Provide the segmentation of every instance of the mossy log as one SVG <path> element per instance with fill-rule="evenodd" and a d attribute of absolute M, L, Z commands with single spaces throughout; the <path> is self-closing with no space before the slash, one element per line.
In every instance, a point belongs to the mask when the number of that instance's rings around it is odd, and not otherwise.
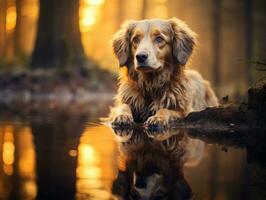
<path fill-rule="evenodd" d="M 262 84 L 261 86 L 257 87 L 253 87 L 248 90 L 248 103 L 232 104 L 228 104 L 222 105 L 218 107 L 208 108 L 202 111 L 198 112 L 194 112 L 190 113 L 187 117 L 180 119 L 174 123 L 174 126 L 182 127 L 187 128 L 212 129 L 225 131 L 228 130 L 238 130 L 254 128 L 262 129 L 266 129 L 266 84 Z"/>

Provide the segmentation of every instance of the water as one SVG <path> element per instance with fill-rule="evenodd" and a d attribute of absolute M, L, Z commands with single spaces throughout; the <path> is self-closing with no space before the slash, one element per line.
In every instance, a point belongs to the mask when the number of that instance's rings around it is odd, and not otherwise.
<path fill-rule="evenodd" d="M 214 199 L 221 200 L 266 199 L 265 181 L 266 177 L 264 152 L 266 148 L 262 139 L 255 140 L 237 135 L 233 139 L 223 136 L 203 134 L 196 131 L 175 129 L 161 133 L 148 131 L 136 126 L 134 130 L 118 129 L 114 130 L 109 127 L 98 123 L 98 117 L 107 115 L 110 102 L 95 102 L 88 105 L 58 105 L 54 103 L 44 104 L 19 105 L 15 108 L 1 107 L 0 126 L 0 199 L 7 200 L 27 200 L 36 199 L 47 200 L 51 199 L 60 200 L 74 199 L 78 200 L 93 199 L 97 200 L 120 199 L 141 199 L 141 195 L 147 199 L 163 199 L 163 195 L 170 199 Z"/>

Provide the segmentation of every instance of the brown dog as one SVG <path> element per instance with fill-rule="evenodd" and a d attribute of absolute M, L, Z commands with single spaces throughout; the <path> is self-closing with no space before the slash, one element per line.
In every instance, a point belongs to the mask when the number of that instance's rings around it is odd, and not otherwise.
<path fill-rule="evenodd" d="M 209 82 L 205 81 L 198 72 L 184 69 L 187 62 L 192 54 L 195 44 L 195 33 L 183 22 L 176 18 L 166 20 L 155 19 L 149 20 L 131 21 L 124 24 L 121 30 L 116 33 L 113 40 L 113 44 L 114 52 L 119 61 L 121 67 L 126 66 L 121 71 L 120 80 L 120 84 L 116 98 L 116 106 L 112 110 L 110 116 L 113 125 L 129 125 L 135 122 L 143 122 L 147 125 L 165 126 L 172 120 L 186 116 L 189 112 L 202 110 L 208 107 L 217 106 L 218 102 L 217 98 L 210 86 Z"/>

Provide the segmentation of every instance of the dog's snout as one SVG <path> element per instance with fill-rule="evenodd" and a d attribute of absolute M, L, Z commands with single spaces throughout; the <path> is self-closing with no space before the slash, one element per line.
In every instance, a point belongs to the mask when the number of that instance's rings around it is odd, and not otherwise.
<path fill-rule="evenodd" d="M 144 52 L 140 52 L 142 53 L 138 53 L 136 56 L 136 58 L 139 63 L 143 63 L 147 60 L 148 56 L 148 53 Z"/>
<path fill-rule="evenodd" d="M 136 180 L 135 185 L 135 187 L 139 188 L 143 188 L 142 189 L 147 187 L 147 179 L 142 177 L 138 177 Z"/>

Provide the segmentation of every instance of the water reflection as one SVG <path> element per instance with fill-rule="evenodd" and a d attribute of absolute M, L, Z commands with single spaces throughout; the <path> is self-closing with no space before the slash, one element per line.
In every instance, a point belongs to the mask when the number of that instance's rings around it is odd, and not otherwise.
<path fill-rule="evenodd" d="M 95 126 L 93 127 L 87 127 L 84 132 L 80 139 L 80 143 L 78 147 L 78 157 L 77 178 L 76 189 L 77 187 L 77 199 L 109 199 L 113 198 L 110 192 L 111 185 L 113 180 L 115 176 L 117 148 L 113 136 L 109 127 L 105 126 Z"/>
<path fill-rule="evenodd" d="M 184 177 L 183 169 L 184 165 L 187 160 L 187 154 L 188 138 L 183 131 L 176 131 L 173 133 L 169 132 L 165 133 L 156 133 L 139 129 L 127 130 L 115 129 L 116 135 L 119 142 L 120 158 L 120 162 L 123 166 L 120 166 L 117 178 L 113 183 L 112 192 L 123 199 L 190 199 L 192 195 L 191 189 L 188 183 Z"/>
<path fill-rule="evenodd" d="M 0 172 L 0 194 L 1 194 L 0 198 L 3 197 L 3 199 L 33 199 L 36 195 L 35 170 L 35 156 L 34 147 L 32 141 L 32 135 L 30 129 L 26 126 L 19 124 L 15 126 L 13 124 L 5 123 L 0 125 L 0 143 L 2 147 L 0 151 L 2 154 L 2 158 L 0 162 L 2 169 Z"/>
<path fill-rule="evenodd" d="M 84 129 L 84 125 L 85 121 L 81 120 L 74 120 L 67 118 L 63 117 L 63 118 L 56 119 L 61 121 L 61 123 L 41 122 L 32 122 L 31 127 L 34 140 L 36 155 L 37 193 L 36 199 L 40 200 L 53 199 L 64 199 L 68 200 L 75 199 L 76 189 L 76 179 L 77 157 L 69 156 L 69 150 L 78 150 L 79 139 Z"/>
<path fill-rule="evenodd" d="M 234 138 L 228 136 L 231 134 L 203 133 L 191 130 L 171 130 L 159 132 L 149 131 L 136 126 L 132 129 L 115 129 L 102 125 L 88 125 L 88 118 L 71 115 L 61 115 L 41 117 L 36 120 L 28 120 L 24 122 L 17 119 L 5 121 L 1 118 L 0 127 L 0 199 L 7 200 L 33 199 L 37 200 L 48 199 L 80 200 L 91 199 L 134 199 L 142 197 L 148 199 L 160 199 L 165 196 L 169 199 L 262 199 L 266 196 L 266 183 L 265 134 L 259 133 L 234 133 Z"/>
<path fill-rule="evenodd" d="M 266 150 L 264 142 L 259 142 L 264 136 L 263 132 L 249 133 L 228 133 L 200 132 L 197 130 L 168 130 L 160 132 L 146 130 L 141 128 L 127 129 L 115 128 L 114 130 L 119 148 L 120 156 L 118 160 L 119 168 L 117 178 L 113 181 L 112 192 L 122 199 L 242 199 L 264 199 L 266 196 L 266 182 L 261 180 L 266 178 L 265 167 L 265 152 Z M 246 163 L 250 161 L 253 163 Z"/>

